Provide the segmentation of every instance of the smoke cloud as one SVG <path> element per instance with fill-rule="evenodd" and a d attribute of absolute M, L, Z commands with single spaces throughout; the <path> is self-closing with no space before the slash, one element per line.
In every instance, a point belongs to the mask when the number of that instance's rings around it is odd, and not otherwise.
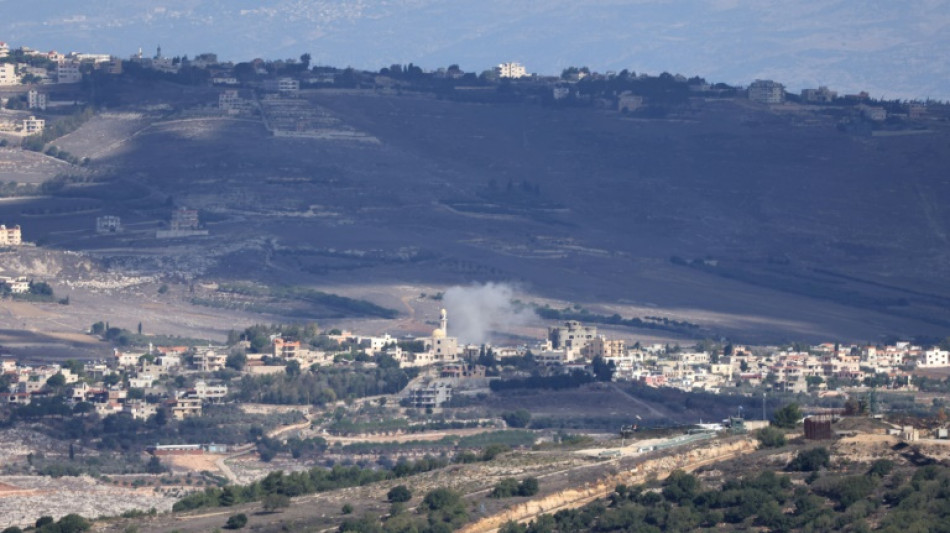
<path fill-rule="evenodd" d="M 506 284 L 487 283 L 482 285 L 457 286 L 447 289 L 443 296 L 443 303 L 448 313 L 448 327 L 450 336 L 458 337 L 460 343 L 475 344 L 492 343 L 492 333 L 529 323 L 536 317 L 530 308 L 518 306 L 512 303 L 514 291 L 512 287 Z"/>

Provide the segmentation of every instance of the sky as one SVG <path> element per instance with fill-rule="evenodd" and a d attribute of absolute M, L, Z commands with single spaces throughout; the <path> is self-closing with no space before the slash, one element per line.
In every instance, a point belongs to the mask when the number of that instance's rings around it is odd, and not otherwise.
<path fill-rule="evenodd" d="M 307 51 L 315 64 L 373 70 L 395 63 L 413 63 L 429 70 L 458 63 L 463 70 L 480 72 L 502 62 L 519 61 L 536 74 L 557 74 L 567 66 L 586 66 L 598 71 L 626 69 L 655 75 L 662 72 L 705 77 L 707 81 L 746 85 L 756 79 L 771 79 L 784 83 L 790 91 L 825 85 L 843 94 L 866 90 L 875 98 L 950 100 L 950 21 L 950 0 L 832 0 L 791 2 L 772 0 L 197 0 L 99 0 L 84 3 L 61 0 L 0 0 L 0 41 L 46 50 L 110 53 L 127 58 L 141 47 L 149 55 L 159 43 L 167 56 L 216 52 L 221 59 L 235 60 L 296 58 Z"/>

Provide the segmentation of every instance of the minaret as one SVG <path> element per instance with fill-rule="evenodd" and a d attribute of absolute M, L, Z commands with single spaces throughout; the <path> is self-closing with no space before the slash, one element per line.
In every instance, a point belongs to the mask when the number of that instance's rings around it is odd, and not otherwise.
<path fill-rule="evenodd" d="M 440 312 L 440 328 L 447 337 L 447 314 L 446 309 L 442 308 Z"/>

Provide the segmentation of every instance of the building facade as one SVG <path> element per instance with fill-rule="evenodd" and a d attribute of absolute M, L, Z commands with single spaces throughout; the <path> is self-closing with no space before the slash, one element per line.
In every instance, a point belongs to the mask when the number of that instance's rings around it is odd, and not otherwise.
<path fill-rule="evenodd" d="M 526 68 L 518 62 L 510 62 L 498 65 L 495 70 L 498 76 L 502 78 L 521 78 L 527 76 Z"/>
<path fill-rule="evenodd" d="M 748 87 L 748 96 L 749 100 L 758 103 L 773 105 L 784 103 L 785 99 L 785 89 L 782 84 L 771 80 L 757 80 Z"/>
<path fill-rule="evenodd" d="M 16 74 L 16 70 L 14 65 L 9 63 L 0 64 L 0 86 L 18 85 L 19 81 L 19 78 Z"/>
<path fill-rule="evenodd" d="M 22 244 L 22 236 L 21 229 L 19 225 L 8 227 L 4 225 L 0 225 L 0 246 L 18 246 Z"/>

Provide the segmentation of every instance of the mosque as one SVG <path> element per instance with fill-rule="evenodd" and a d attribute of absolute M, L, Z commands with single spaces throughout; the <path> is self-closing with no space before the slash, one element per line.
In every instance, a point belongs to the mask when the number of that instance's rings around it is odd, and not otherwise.
<path fill-rule="evenodd" d="M 422 342 L 425 347 L 425 353 L 409 354 L 409 360 L 406 362 L 413 366 L 422 366 L 441 363 L 448 363 L 457 362 L 460 351 L 459 348 L 459 343 L 457 338 L 448 336 L 447 321 L 447 312 L 444 308 L 440 310 L 440 327 L 434 330 L 430 336 L 415 339 Z"/>

